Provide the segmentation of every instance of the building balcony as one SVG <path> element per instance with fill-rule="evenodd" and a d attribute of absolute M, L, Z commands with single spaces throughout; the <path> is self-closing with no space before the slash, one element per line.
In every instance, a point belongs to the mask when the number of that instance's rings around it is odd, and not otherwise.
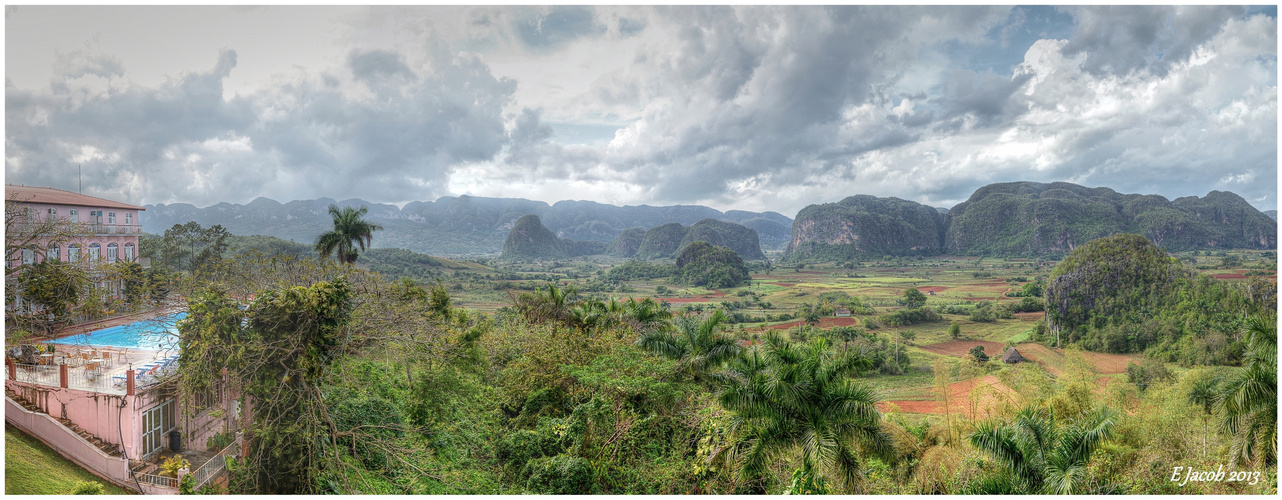
<path fill-rule="evenodd" d="M 86 223 L 85 226 L 95 235 L 142 235 L 141 225 L 117 225 L 94 223 Z"/>

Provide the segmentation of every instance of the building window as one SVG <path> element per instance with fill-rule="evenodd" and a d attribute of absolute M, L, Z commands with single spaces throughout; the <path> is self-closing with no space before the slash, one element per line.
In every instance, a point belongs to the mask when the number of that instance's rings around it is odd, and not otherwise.
<path fill-rule="evenodd" d="M 45 260 L 48 261 L 60 261 L 60 247 L 56 245 L 50 245 L 47 252 Z"/>
<path fill-rule="evenodd" d="M 48 219 L 46 220 L 53 221 L 57 219 L 57 208 L 50 208 L 48 212 L 49 212 Z"/>
<path fill-rule="evenodd" d="M 176 428 L 176 421 L 174 409 L 174 400 L 170 399 L 148 410 L 143 413 L 142 457 L 145 457 L 163 449 L 166 442 L 167 433 Z"/>
<path fill-rule="evenodd" d="M 79 245 L 75 244 L 68 245 L 68 263 L 74 263 L 78 262 L 80 253 L 80 249 Z"/>
<path fill-rule="evenodd" d="M 134 252 L 135 248 L 132 243 L 127 243 L 124 247 L 124 260 L 130 262 L 134 262 Z"/>
<path fill-rule="evenodd" d="M 128 225 L 133 225 L 132 217 L 132 213 L 130 212 L 126 212 L 125 215 L 125 224 Z"/>
<path fill-rule="evenodd" d="M 89 253 L 88 257 L 90 265 L 96 264 L 100 257 L 100 247 L 98 243 L 93 243 L 89 245 Z"/>
<path fill-rule="evenodd" d="M 22 249 L 22 264 L 27 265 L 34 264 L 35 260 L 34 251 L 30 249 Z"/>
<path fill-rule="evenodd" d="M 117 260 L 118 251 L 118 247 L 116 243 L 110 243 L 107 247 L 107 252 L 106 259 L 108 263 L 115 263 Z"/>
<path fill-rule="evenodd" d="M 79 222 L 78 214 L 78 210 L 76 209 L 70 209 L 69 212 L 68 216 L 68 220 L 72 222 Z"/>
<path fill-rule="evenodd" d="M 115 225 L 116 223 L 116 213 L 113 211 L 109 212 L 108 213 L 108 224 L 111 225 Z"/>

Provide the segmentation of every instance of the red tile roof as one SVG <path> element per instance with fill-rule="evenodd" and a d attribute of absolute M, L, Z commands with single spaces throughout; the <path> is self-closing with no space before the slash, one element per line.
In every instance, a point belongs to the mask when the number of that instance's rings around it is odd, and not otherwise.
<path fill-rule="evenodd" d="M 145 210 L 145 208 L 95 197 L 52 188 L 21 186 L 5 184 L 5 200 L 16 202 L 68 205 L 77 206 L 111 208 L 130 210 Z"/>

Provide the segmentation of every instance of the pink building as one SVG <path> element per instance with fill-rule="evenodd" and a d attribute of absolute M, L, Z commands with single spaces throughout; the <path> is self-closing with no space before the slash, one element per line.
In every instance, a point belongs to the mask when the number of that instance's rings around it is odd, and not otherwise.
<path fill-rule="evenodd" d="M 5 189 L 5 203 L 14 203 L 26 212 L 25 216 L 36 222 L 59 219 L 80 223 L 88 230 L 88 234 L 79 241 L 74 241 L 63 244 L 43 245 L 35 249 L 28 248 L 7 256 L 7 265 L 11 268 L 21 264 L 32 264 L 49 258 L 73 263 L 85 260 L 91 263 L 102 262 L 113 263 L 119 260 L 133 262 L 137 260 L 138 250 L 138 240 L 141 233 L 140 212 L 146 209 L 142 207 L 52 188 L 19 186 L 6 184 Z"/>

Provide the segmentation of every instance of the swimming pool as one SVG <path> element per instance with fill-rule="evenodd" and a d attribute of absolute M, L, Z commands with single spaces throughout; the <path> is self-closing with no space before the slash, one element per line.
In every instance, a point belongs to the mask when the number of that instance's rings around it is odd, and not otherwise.
<path fill-rule="evenodd" d="M 46 343 L 107 347 L 124 347 L 134 349 L 159 350 L 175 349 L 177 347 L 178 333 L 176 323 L 187 316 L 186 312 L 172 314 L 89 332 L 84 334 L 60 338 Z"/>

